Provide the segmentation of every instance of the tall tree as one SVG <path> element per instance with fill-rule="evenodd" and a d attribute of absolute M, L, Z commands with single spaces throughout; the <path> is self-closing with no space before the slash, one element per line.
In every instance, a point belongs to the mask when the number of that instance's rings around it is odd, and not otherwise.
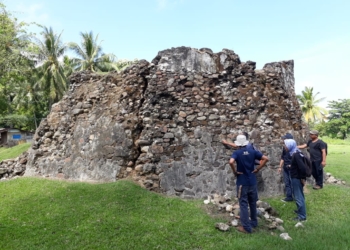
<path fill-rule="evenodd" d="M 318 91 L 315 95 L 312 88 L 314 87 L 305 87 L 305 90 L 303 90 L 301 95 L 297 95 L 297 98 L 301 107 L 301 109 L 304 115 L 305 120 L 307 123 L 324 120 L 325 116 L 328 112 L 325 108 L 320 107 L 319 105 L 325 98 L 316 99 L 319 93 Z"/>
<path fill-rule="evenodd" d="M 80 47 L 77 43 L 72 42 L 68 45 L 70 49 L 74 51 L 78 58 L 74 58 L 78 65 L 76 70 L 89 70 L 93 72 L 100 71 L 105 71 L 107 67 L 106 65 L 113 61 L 114 54 L 103 54 L 102 51 L 101 42 L 98 42 L 98 34 L 95 38 L 92 31 L 88 32 L 90 33 L 85 33 L 81 32 L 80 34 L 82 39 Z"/>
<path fill-rule="evenodd" d="M 16 113 L 27 117 L 30 122 L 26 128 L 29 129 L 33 129 L 37 127 L 42 118 L 46 116 L 49 112 L 48 108 L 49 108 L 47 104 L 48 100 L 45 96 L 45 93 L 39 89 L 36 83 L 38 82 L 38 75 L 36 71 L 32 69 L 30 78 L 29 77 L 19 85 L 15 87 L 16 94 L 13 99 L 13 104 L 16 109 Z"/>
<path fill-rule="evenodd" d="M 8 114 L 13 112 L 11 103 L 14 95 L 13 89 L 15 85 L 24 80 L 28 71 L 35 67 L 26 54 L 25 49 L 29 43 L 29 38 L 25 30 L 26 23 L 18 23 L 16 18 L 13 18 L 4 5 L 0 2 L 0 99 L 1 113 L 5 113 Z"/>
<path fill-rule="evenodd" d="M 60 59 L 63 58 L 65 52 L 67 48 L 61 41 L 61 32 L 58 36 L 51 27 L 49 28 L 43 26 L 42 36 L 42 40 L 36 39 L 35 38 L 38 51 L 37 55 L 38 59 L 38 65 L 40 65 L 37 69 L 39 73 L 39 80 L 37 84 L 40 89 L 44 91 L 45 94 L 48 99 L 48 107 L 51 107 L 52 104 L 60 100 L 64 94 L 68 87 L 68 81 L 64 69 L 64 65 Z"/>
<path fill-rule="evenodd" d="M 27 83 L 32 76 L 35 69 L 35 63 L 28 49 L 30 44 L 30 34 L 28 34 L 26 30 L 27 24 L 23 22 L 18 22 L 16 18 L 12 16 L 11 12 L 7 11 L 5 6 L 0 2 L 0 126 L 6 126 L 24 129 L 33 129 L 33 119 L 30 113 L 31 105 L 25 107 L 18 105 L 17 100 L 21 100 L 22 102 L 26 99 L 20 99 L 28 94 Z"/>
<path fill-rule="evenodd" d="M 349 133 L 350 131 L 350 99 L 340 99 L 342 100 L 334 101 L 330 101 L 328 105 L 328 108 L 330 108 L 328 119 L 330 120 L 325 124 L 325 133 L 332 137 L 339 137 L 343 139 L 345 139 Z"/>

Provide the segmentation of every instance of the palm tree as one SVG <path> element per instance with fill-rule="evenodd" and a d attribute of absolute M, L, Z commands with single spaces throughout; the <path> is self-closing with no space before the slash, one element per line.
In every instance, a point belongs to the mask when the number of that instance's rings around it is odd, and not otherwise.
<path fill-rule="evenodd" d="M 138 61 L 138 59 L 135 59 L 132 61 L 126 59 L 123 59 L 115 61 L 112 65 L 113 69 L 119 72 L 120 71 L 121 71 L 129 66 L 133 64 L 136 64 Z"/>
<path fill-rule="evenodd" d="M 78 65 L 78 64 L 75 59 L 72 59 L 65 55 L 63 58 L 63 66 L 65 74 L 67 78 L 74 72 Z"/>
<path fill-rule="evenodd" d="M 112 54 L 103 54 L 99 63 L 99 67 L 101 71 L 106 72 L 115 71 L 119 72 L 123 70 L 129 66 L 138 62 L 138 59 L 135 59 L 132 61 L 125 59 L 117 60 L 116 56 L 115 56 Z"/>
<path fill-rule="evenodd" d="M 103 54 L 101 45 L 98 42 L 98 34 L 95 38 L 92 31 L 88 32 L 90 33 L 85 33 L 81 32 L 80 34 L 82 38 L 81 46 L 73 42 L 69 43 L 69 48 L 74 51 L 78 58 L 74 58 L 78 65 L 77 70 L 89 70 L 93 72 L 100 71 L 106 71 L 106 64 L 111 63 L 114 59 L 115 56 L 112 54 Z"/>
<path fill-rule="evenodd" d="M 318 121 L 322 121 L 325 119 L 325 115 L 329 112 L 324 108 L 318 106 L 320 102 L 322 102 L 325 98 L 316 99 L 319 92 L 318 91 L 315 95 L 313 92 L 313 87 L 305 87 L 305 90 L 303 90 L 301 95 L 297 95 L 297 98 L 301 107 L 301 109 L 304 115 L 305 121 L 308 123 Z"/>
<path fill-rule="evenodd" d="M 61 35 L 62 33 L 58 35 L 53 32 L 52 28 L 43 27 L 43 32 L 41 33 L 43 37 L 43 41 L 36 39 L 37 48 L 38 64 L 40 65 L 37 69 L 39 73 L 39 77 L 38 86 L 40 90 L 43 90 L 49 99 L 49 108 L 55 102 L 61 99 L 68 86 L 68 81 L 65 74 L 63 64 L 60 60 L 64 54 L 66 50 L 66 46 L 61 42 Z"/>
<path fill-rule="evenodd" d="M 35 69 L 31 69 L 29 73 L 26 78 L 23 78 L 23 80 L 15 85 L 12 92 L 13 96 L 12 104 L 17 113 L 29 117 L 30 121 L 31 120 L 35 122 L 31 125 L 35 125 L 35 129 L 37 127 L 37 123 L 41 118 L 46 117 L 50 110 L 49 111 L 50 106 L 46 105 L 49 103 L 48 97 L 45 92 L 45 90 L 41 90 L 38 83 L 40 79 L 39 72 Z"/>

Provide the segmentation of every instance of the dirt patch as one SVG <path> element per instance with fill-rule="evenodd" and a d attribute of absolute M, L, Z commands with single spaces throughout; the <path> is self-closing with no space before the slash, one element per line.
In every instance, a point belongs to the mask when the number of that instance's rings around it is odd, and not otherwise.
<path fill-rule="evenodd" d="M 234 218 L 235 217 L 231 216 L 230 215 L 226 210 L 222 209 L 220 210 L 217 205 L 213 204 L 207 204 L 206 206 L 204 203 L 201 207 L 209 216 L 213 218 L 218 219 L 229 222 L 231 222 Z"/>

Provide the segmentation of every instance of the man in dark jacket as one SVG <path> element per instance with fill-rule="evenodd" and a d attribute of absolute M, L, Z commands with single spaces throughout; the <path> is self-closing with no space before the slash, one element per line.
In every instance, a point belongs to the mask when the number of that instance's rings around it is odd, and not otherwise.
<path fill-rule="evenodd" d="M 312 176 L 314 177 L 316 184 L 313 188 L 314 189 L 318 190 L 322 188 L 323 188 L 323 182 L 324 176 L 323 169 L 326 165 L 326 145 L 322 140 L 318 139 L 318 131 L 314 130 L 312 130 L 309 134 L 311 140 L 309 140 L 306 144 L 300 145 L 297 147 L 301 149 L 308 147 L 310 155 L 310 159 L 312 163 Z"/>
<path fill-rule="evenodd" d="M 240 216 L 241 226 L 238 227 L 237 230 L 244 233 L 252 233 L 252 228 L 256 227 L 258 223 L 257 218 L 257 213 L 256 204 L 258 195 L 257 192 L 257 183 L 255 173 L 259 172 L 261 168 L 263 168 L 268 160 L 268 158 L 260 152 L 253 149 L 247 146 L 249 142 L 244 135 L 238 135 L 235 144 L 239 149 L 234 151 L 230 159 L 229 163 L 235 176 L 237 177 L 236 186 L 237 184 L 237 195 L 239 200 L 240 210 Z M 255 168 L 254 160 L 261 160 L 259 166 Z M 249 207 L 250 214 L 249 216 L 248 209 L 248 205 Z M 237 164 L 237 169 L 235 166 L 235 161 Z"/>
<path fill-rule="evenodd" d="M 295 211 L 299 217 L 294 218 L 294 220 L 301 221 L 306 221 L 306 206 L 303 188 L 305 184 L 306 180 L 306 167 L 304 162 L 303 155 L 298 148 L 295 140 L 291 139 L 286 139 L 284 141 L 289 153 L 292 157 L 290 172 L 292 183 L 293 192 L 294 198 L 296 202 L 297 210 Z"/>
<path fill-rule="evenodd" d="M 283 174 L 283 179 L 285 186 L 285 191 L 286 197 L 281 200 L 284 202 L 288 202 L 293 201 L 293 196 L 292 183 L 290 174 L 291 162 L 292 157 L 291 156 L 283 143 L 282 153 L 281 155 L 280 166 L 278 170 L 278 172 Z M 288 133 L 282 137 L 282 140 L 289 139 L 293 139 L 293 138 L 292 134 Z"/>

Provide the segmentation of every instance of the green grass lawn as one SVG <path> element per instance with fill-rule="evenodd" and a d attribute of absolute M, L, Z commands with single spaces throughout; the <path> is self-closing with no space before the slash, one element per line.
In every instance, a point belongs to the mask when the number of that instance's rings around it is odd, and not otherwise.
<path fill-rule="evenodd" d="M 280 218 L 284 220 L 284 227 L 293 240 L 286 241 L 279 238 L 280 231 L 274 230 L 266 230 L 262 222 L 254 234 L 246 235 L 239 233 L 233 229 L 227 232 L 221 232 L 215 229 L 215 222 L 228 222 L 217 216 L 210 216 L 204 207 L 203 201 L 193 200 L 184 201 L 177 198 L 171 198 L 150 192 L 128 181 L 124 180 L 112 183 L 99 184 L 81 183 L 31 178 L 21 178 L 9 181 L 0 182 L 0 249 L 318 249 L 350 249 L 349 186 L 326 185 L 322 190 L 314 190 L 308 185 L 306 195 L 308 220 L 304 224 L 305 228 L 294 228 L 295 223 L 291 219 L 295 216 L 293 211 L 296 207 L 294 203 L 284 203 L 280 201 L 280 197 L 263 199 L 271 204 L 280 214 Z M 329 145 L 328 167 L 330 172 L 338 166 L 343 167 L 342 162 L 337 162 L 336 152 L 340 152 L 337 148 Z M 334 173 L 337 177 L 344 179 L 342 170 L 338 172 L 339 176 Z M 345 154 L 346 159 L 350 160 L 349 154 Z"/>
<path fill-rule="evenodd" d="M 323 169 L 327 172 L 330 172 L 334 177 L 339 178 L 345 181 L 349 184 L 350 184 L 350 145 L 329 145 L 328 149 L 327 162 L 326 160 L 327 166 Z"/>
<path fill-rule="evenodd" d="M 29 143 L 23 143 L 10 148 L 0 147 L 0 161 L 7 159 L 15 158 L 24 152 L 28 150 L 31 144 Z"/>

